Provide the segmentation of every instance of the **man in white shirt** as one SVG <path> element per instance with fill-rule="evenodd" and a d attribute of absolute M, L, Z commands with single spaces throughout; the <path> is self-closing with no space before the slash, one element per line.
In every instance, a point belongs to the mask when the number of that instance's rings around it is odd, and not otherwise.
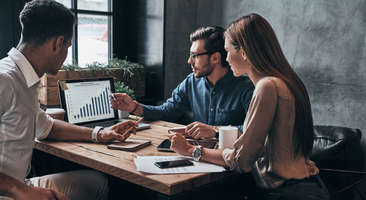
<path fill-rule="evenodd" d="M 43 112 L 39 107 L 38 96 L 41 85 L 40 79 L 45 73 L 56 75 L 67 55 L 68 49 L 71 45 L 73 30 L 76 20 L 74 15 L 68 8 L 53 0 L 34 0 L 26 4 L 20 15 L 22 30 L 21 39 L 17 47 L 10 50 L 7 57 L 0 61 L 0 182 L 0 199 L 63 199 L 107 199 L 108 193 L 108 181 L 102 173 L 91 170 L 83 170 L 49 175 L 41 177 L 36 177 L 29 180 L 25 178 L 29 172 L 33 149 L 34 139 L 65 140 L 72 140 L 102 142 L 125 139 L 120 133 L 132 126 L 137 126 L 136 122 L 128 121 L 106 129 L 99 127 L 93 129 L 77 126 L 58 120 L 54 120 Z"/>

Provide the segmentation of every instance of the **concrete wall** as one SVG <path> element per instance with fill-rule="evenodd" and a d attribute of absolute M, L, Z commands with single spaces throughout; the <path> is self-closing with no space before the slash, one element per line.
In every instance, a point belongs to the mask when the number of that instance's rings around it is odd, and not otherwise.
<path fill-rule="evenodd" d="M 187 63 L 190 45 L 189 34 L 198 27 L 210 25 L 219 25 L 225 28 L 234 20 L 250 12 L 258 13 L 269 21 L 276 33 L 287 59 L 306 85 L 311 99 L 314 122 L 317 125 L 332 125 L 359 128 L 363 133 L 362 144 L 365 152 L 366 148 L 366 34 L 366 0 L 350 0 L 346 1 L 340 0 L 325 1 L 319 0 L 284 0 L 280 1 L 266 0 L 214 0 L 166 0 L 165 49 L 165 98 L 169 98 L 173 89 L 192 71 Z"/>

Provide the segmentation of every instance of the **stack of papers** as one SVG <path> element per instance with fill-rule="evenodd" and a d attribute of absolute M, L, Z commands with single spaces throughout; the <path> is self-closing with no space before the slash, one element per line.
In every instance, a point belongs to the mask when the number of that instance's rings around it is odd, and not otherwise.
<path fill-rule="evenodd" d="M 166 174 L 189 173 L 196 173 L 217 172 L 222 172 L 227 170 L 224 167 L 217 165 L 201 161 L 199 162 L 194 161 L 192 157 L 182 156 L 138 156 L 134 161 L 137 168 L 137 171 L 148 173 L 161 174 Z M 180 160 L 182 159 L 187 159 L 193 162 L 195 164 L 192 166 L 178 167 L 161 169 L 154 165 L 155 162 L 169 161 L 176 160 Z"/>

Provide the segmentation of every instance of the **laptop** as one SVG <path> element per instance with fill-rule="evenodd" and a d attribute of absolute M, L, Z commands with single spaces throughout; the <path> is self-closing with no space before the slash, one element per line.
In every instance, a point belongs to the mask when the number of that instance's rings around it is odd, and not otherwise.
<path fill-rule="evenodd" d="M 65 111 L 65 121 L 76 125 L 94 128 L 96 126 L 109 127 L 126 120 L 122 119 L 119 119 L 118 110 L 112 109 L 108 95 L 115 91 L 113 78 L 91 78 L 89 79 L 61 80 L 57 81 L 61 106 Z M 143 123 L 139 123 L 139 127 L 135 128 L 138 130 L 150 128 L 150 124 Z"/>

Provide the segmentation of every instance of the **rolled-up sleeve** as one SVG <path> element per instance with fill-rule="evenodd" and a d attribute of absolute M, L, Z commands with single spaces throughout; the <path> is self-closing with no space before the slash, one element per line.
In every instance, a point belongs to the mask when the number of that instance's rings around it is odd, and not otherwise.
<path fill-rule="evenodd" d="M 50 132 L 53 126 L 54 121 L 53 118 L 52 118 L 46 114 L 43 110 L 39 109 L 38 108 L 37 117 L 36 134 L 36 138 L 40 140 L 42 140 L 46 138 Z"/>
<path fill-rule="evenodd" d="M 265 142 L 267 139 L 268 134 L 270 130 L 277 105 L 277 92 L 275 84 L 270 81 L 259 82 L 254 92 L 251 104 L 246 118 L 244 123 L 243 134 L 235 141 L 233 145 L 235 149 L 225 149 L 222 154 L 223 159 L 225 160 L 226 164 L 230 166 L 230 169 L 240 173 L 249 172 L 251 171 L 256 161 L 262 156 Z"/>
<path fill-rule="evenodd" d="M 180 84 L 178 85 L 176 89 L 172 92 L 172 97 L 168 99 L 165 103 L 159 106 L 155 106 L 143 105 L 144 119 L 149 120 L 149 119 L 160 120 L 175 122 L 179 119 L 179 117 L 183 115 L 186 111 L 190 109 L 190 102 L 187 93 L 187 80 L 185 80 Z"/>

